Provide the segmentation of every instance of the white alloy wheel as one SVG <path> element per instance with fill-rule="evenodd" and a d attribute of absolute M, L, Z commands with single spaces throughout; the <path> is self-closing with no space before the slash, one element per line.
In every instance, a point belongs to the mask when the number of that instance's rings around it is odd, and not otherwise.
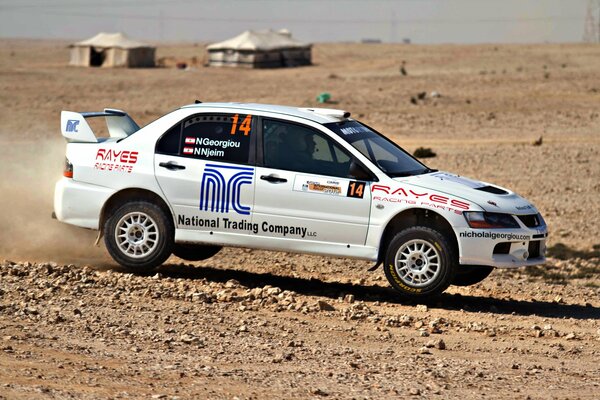
<path fill-rule="evenodd" d="M 413 287 L 422 287 L 427 286 L 435 280 L 441 271 L 441 260 L 439 252 L 430 242 L 420 239 L 414 239 L 406 242 L 398 249 L 395 258 L 395 269 L 398 276 L 404 283 Z"/>
<path fill-rule="evenodd" d="M 158 226 L 154 219 L 147 214 L 142 212 L 131 212 L 124 215 L 117 223 L 115 229 L 115 233 L 116 243 L 120 251 L 127 256 L 133 258 L 142 258 L 151 254 L 157 246 L 159 241 L 159 233 Z"/>

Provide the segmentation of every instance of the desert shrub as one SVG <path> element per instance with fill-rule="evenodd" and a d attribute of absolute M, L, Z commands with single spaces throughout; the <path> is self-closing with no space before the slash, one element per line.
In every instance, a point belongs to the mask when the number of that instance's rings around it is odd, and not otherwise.
<path fill-rule="evenodd" d="M 418 147 L 413 153 L 414 156 L 418 158 L 429 158 L 436 157 L 437 154 L 430 148 Z"/>

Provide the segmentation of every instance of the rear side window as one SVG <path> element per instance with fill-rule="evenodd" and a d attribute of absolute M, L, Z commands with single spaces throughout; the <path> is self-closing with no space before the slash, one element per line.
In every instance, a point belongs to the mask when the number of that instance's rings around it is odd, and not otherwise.
<path fill-rule="evenodd" d="M 160 154 L 177 155 L 179 152 L 181 137 L 181 123 L 179 123 L 166 132 L 160 139 L 158 143 L 156 148 L 156 152 Z"/>
<path fill-rule="evenodd" d="M 253 129 L 253 119 L 251 115 L 243 114 L 232 114 L 230 115 L 196 115 L 188 118 L 164 134 L 157 145 L 157 153 L 177 155 L 183 157 L 244 164 L 249 162 L 250 146 Z"/>
<path fill-rule="evenodd" d="M 236 163 L 248 163 L 250 151 L 250 142 L 252 131 L 252 115 L 235 114 L 233 115 L 204 115 L 192 117 L 183 122 L 182 139 L 180 155 L 189 157 Z"/>

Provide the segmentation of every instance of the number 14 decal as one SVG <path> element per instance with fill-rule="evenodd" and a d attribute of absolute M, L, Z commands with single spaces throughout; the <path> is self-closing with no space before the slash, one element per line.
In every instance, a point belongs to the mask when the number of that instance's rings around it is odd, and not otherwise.
<path fill-rule="evenodd" d="M 364 182 L 352 181 L 351 183 L 350 181 L 348 188 L 347 197 L 363 198 L 364 194 L 364 191 L 366 183 Z"/>
<path fill-rule="evenodd" d="M 237 133 L 236 132 L 240 131 L 244 133 L 244 136 L 248 136 L 250 133 L 252 116 L 250 115 L 246 115 L 238 129 L 238 126 L 239 114 L 235 114 L 232 119 L 231 135 L 235 135 Z"/>

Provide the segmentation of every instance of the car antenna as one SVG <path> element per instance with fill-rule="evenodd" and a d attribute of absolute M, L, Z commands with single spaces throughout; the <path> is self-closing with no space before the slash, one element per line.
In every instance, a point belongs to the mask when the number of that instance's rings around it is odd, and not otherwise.
<path fill-rule="evenodd" d="M 200 104 L 203 102 L 197 99 L 195 100 L 195 104 Z"/>

